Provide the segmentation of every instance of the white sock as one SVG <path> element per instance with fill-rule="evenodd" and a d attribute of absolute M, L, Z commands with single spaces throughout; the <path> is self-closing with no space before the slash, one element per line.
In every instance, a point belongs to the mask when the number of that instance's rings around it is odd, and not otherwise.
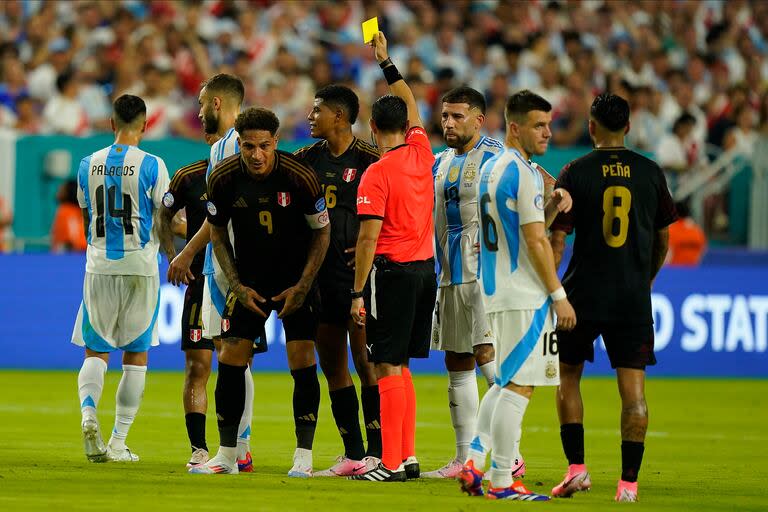
<path fill-rule="evenodd" d="M 495 379 L 495 361 L 491 361 L 486 363 L 482 365 L 478 365 L 478 368 L 486 379 L 487 384 L 489 388 L 494 385 Z"/>
<path fill-rule="evenodd" d="M 480 403 L 474 434 L 470 447 L 468 459 L 473 461 L 475 467 L 482 471 L 485 466 L 487 453 L 492 449 L 491 428 L 491 421 L 496 404 L 501 388 L 494 384 L 485 394 Z"/>
<path fill-rule="evenodd" d="M 237 446 L 237 456 L 238 460 L 244 460 L 250 449 L 251 427 L 253 411 L 254 391 L 254 383 L 249 365 L 244 372 L 245 380 L 245 405 L 238 429 Z"/>
<path fill-rule="evenodd" d="M 230 447 L 220 446 L 216 457 L 222 458 L 232 466 L 235 466 L 237 463 L 237 447 Z"/>
<path fill-rule="evenodd" d="M 511 471 L 515 456 L 515 438 L 520 438 L 514 434 L 520 431 L 523 417 L 529 400 L 523 396 L 504 387 L 499 394 L 491 424 L 491 434 L 493 446 L 492 463 L 494 469 L 491 479 L 491 485 L 495 488 L 505 488 L 511 486 L 513 481 Z"/>
<path fill-rule="evenodd" d="M 109 441 L 109 445 L 112 449 L 117 450 L 125 449 L 125 442 L 130 428 L 138 411 L 144 391 L 147 367 L 145 366 L 130 365 L 124 364 L 122 377 L 117 390 L 116 399 L 116 412 L 115 423 L 112 435 Z"/>
<path fill-rule="evenodd" d="M 471 440 L 474 432 L 479 402 L 477 382 L 475 371 L 449 371 L 449 386 L 448 390 L 449 404 L 449 409 L 456 440 L 456 458 L 463 462 L 467 457 Z"/>
<path fill-rule="evenodd" d="M 86 357 L 83 363 L 78 376 L 78 390 L 82 417 L 82 421 L 92 418 L 96 419 L 96 410 L 102 393 L 107 365 L 105 361 L 97 357 Z"/>

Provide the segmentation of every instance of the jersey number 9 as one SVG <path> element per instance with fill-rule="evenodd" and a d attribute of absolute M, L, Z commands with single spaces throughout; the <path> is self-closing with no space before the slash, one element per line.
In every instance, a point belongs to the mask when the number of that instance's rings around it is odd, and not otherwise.
<path fill-rule="evenodd" d="M 620 186 L 611 186 L 604 191 L 603 198 L 603 208 L 604 214 L 602 223 L 604 240 L 609 247 L 616 248 L 622 247 L 626 241 L 629 225 L 629 213 L 631 205 L 631 192 L 626 187 Z"/>
<path fill-rule="evenodd" d="M 267 233 L 272 235 L 273 231 L 273 227 L 271 211 L 263 210 L 259 212 L 259 224 L 267 228 Z"/>
<path fill-rule="evenodd" d="M 116 208 L 116 195 L 117 193 L 116 186 L 109 187 L 108 194 L 105 198 L 104 185 L 100 185 L 96 190 L 96 208 L 97 212 L 96 225 L 96 237 L 105 237 L 105 200 L 109 211 L 109 215 L 113 218 L 121 218 L 125 235 L 133 235 L 133 226 L 131 221 L 132 203 L 130 194 L 122 194 L 122 200 L 123 206 L 120 210 Z"/>

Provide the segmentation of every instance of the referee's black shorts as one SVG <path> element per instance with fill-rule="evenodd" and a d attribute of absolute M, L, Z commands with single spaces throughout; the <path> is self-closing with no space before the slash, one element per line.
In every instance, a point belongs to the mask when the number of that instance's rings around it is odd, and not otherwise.
<path fill-rule="evenodd" d="M 433 259 L 403 263 L 397 263 L 377 255 L 369 280 L 369 285 L 366 289 L 365 302 L 367 312 L 366 335 L 369 346 L 369 360 L 374 363 L 402 364 L 410 358 L 428 358 L 431 333 L 431 326 L 437 288 L 436 277 Z"/>

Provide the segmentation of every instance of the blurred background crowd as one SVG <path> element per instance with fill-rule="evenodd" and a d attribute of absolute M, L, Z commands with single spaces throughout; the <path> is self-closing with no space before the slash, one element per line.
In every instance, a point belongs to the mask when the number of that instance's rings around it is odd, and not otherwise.
<path fill-rule="evenodd" d="M 358 91 L 362 106 L 357 135 L 367 138 L 368 105 L 388 90 L 369 48 L 361 44 L 360 21 L 376 15 L 389 41 L 391 56 L 413 89 L 436 147 L 441 146 L 439 98 L 448 89 L 465 83 L 485 93 L 488 103 L 486 134 L 504 138 L 503 105 L 510 92 L 530 87 L 553 103 L 553 146 L 590 146 L 587 130 L 588 109 L 595 95 L 608 89 L 629 99 L 632 109 L 629 146 L 651 153 L 669 171 L 673 187 L 678 173 L 684 173 L 729 148 L 750 156 L 760 129 L 768 129 L 768 1 L 754 0 L 549 1 L 478 0 L 474 1 L 380 0 L 315 1 L 219 0 L 152 0 L 92 1 L 3 0 L 0 4 L 0 125 L 28 134 L 51 133 L 82 135 L 109 130 L 110 101 L 122 93 L 141 94 L 148 106 L 148 138 L 200 138 L 197 97 L 200 82 L 217 71 L 238 74 L 246 83 L 246 102 L 274 109 L 282 121 L 281 138 L 291 140 L 309 138 L 306 116 L 316 89 L 331 82 L 345 83 Z"/>

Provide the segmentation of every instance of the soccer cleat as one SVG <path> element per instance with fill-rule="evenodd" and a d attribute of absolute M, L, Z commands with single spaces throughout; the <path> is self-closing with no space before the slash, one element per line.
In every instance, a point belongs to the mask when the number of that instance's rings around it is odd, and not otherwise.
<path fill-rule="evenodd" d="M 402 463 L 395 471 L 393 471 L 385 467 L 383 463 L 379 462 L 376 467 L 365 472 L 346 477 L 351 480 L 364 480 L 378 482 L 403 482 L 407 480 L 406 472 Z"/>
<path fill-rule="evenodd" d="M 581 491 L 588 491 L 591 487 L 591 483 L 590 476 L 584 464 L 576 465 L 575 464 L 570 466 L 562 482 L 552 489 L 552 496 L 563 498 L 571 497 L 575 493 Z"/>
<path fill-rule="evenodd" d="M 615 498 L 615 501 L 620 502 L 638 502 L 638 486 L 637 482 L 628 482 L 620 480 L 618 484 L 617 491 Z"/>
<path fill-rule="evenodd" d="M 420 476 L 420 466 L 415 456 L 409 456 L 403 463 L 404 468 L 407 479 L 418 479 Z"/>
<path fill-rule="evenodd" d="M 95 418 L 86 418 L 81 425 L 83 435 L 85 452 L 86 456 L 89 461 L 99 463 L 107 461 L 107 449 L 101 437 L 98 422 Z"/>
<path fill-rule="evenodd" d="M 512 477 L 515 479 L 519 479 L 524 477 L 526 472 L 526 467 L 524 459 L 523 460 L 522 456 L 517 459 L 515 459 L 515 463 L 512 469 Z"/>
<path fill-rule="evenodd" d="M 188 463 L 186 465 L 187 468 L 191 468 L 199 465 L 204 464 L 209 461 L 209 454 L 207 450 L 202 448 L 196 448 L 193 452 Z"/>
<path fill-rule="evenodd" d="M 287 474 L 289 477 L 304 478 L 309 478 L 313 476 L 312 450 L 309 450 L 300 448 L 296 448 L 293 458 L 293 466 Z"/>
<path fill-rule="evenodd" d="M 350 476 L 365 472 L 366 468 L 366 462 L 353 460 L 343 455 L 337 457 L 336 462 L 331 468 L 313 474 L 316 476 L 323 477 Z"/>
<path fill-rule="evenodd" d="M 514 482 L 510 487 L 504 488 L 489 488 L 486 497 L 492 500 L 501 500 L 499 499 L 526 501 L 549 501 L 551 497 L 544 495 L 536 494 L 527 489 L 520 480 Z"/>
<path fill-rule="evenodd" d="M 220 454 L 218 454 L 205 463 L 193 467 L 189 469 L 189 473 L 196 474 L 238 474 L 239 472 L 237 463 L 233 464 Z"/>
<path fill-rule="evenodd" d="M 441 479 L 445 478 L 452 479 L 457 477 L 462 470 L 463 464 L 459 459 L 454 459 L 439 469 L 424 473 L 420 476 L 427 478 Z"/>
<path fill-rule="evenodd" d="M 109 461 L 116 462 L 139 462 L 139 456 L 131 452 L 131 450 L 127 447 L 120 449 L 113 449 L 109 446 L 107 446 L 106 456 Z"/>
<path fill-rule="evenodd" d="M 471 496 L 483 496 L 482 482 L 484 473 L 476 468 L 473 460 L 469 460 L 462 468 L 457 477 L 461 490 Z"/>
<path fill-rule="evenodd" d="M 253 468 L 252 457 L 250 451 L 247 451 L 244 459 L 238 459 L 237 462 L 238 470 L 242 473 L 253 472 Z"/>

